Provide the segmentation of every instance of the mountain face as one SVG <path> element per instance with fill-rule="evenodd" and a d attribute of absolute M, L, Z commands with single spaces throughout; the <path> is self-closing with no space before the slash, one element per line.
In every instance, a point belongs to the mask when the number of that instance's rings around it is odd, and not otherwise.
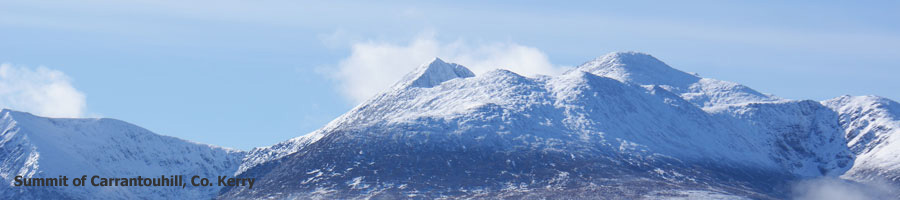
<path fill-rule="evenodd" d="M 822 102 L 784 99 L 761 93 L 740 84 L 700 77 L 674 69 L 650 55 L 633 52 L 617 52 L 600 57 L 558 76 L 524 77 L 509 71 L 497 70 L 476 76 L 462 66 L 436 59 L 419 67 L 388 90 L 363 103 L 313 133 L 267 147 L 255 149 L 248 154 L 237 176 L 258 178 L 255 188 L 223 188 L 218 197 L 228 199 L 291 198 L 591 198 L 615 196 L 625 198 L 649 198 L 778 199 L 792 197 L 792 184 L 798 181 L 824 177 L 840 178 L 853 184 L 865 184 L 877 177 L 887 177 L 890 184 L 898 184 L 896 136 L 899 110 L 896 102 L 876 97 L 843 97 Z"/>
<path fill-rule="evenodd" d="M 111 119 L 62 119 L 38 117 L 27 113 L 3 109 L 0 114 L 0 179 L 7 184 L 0 184 L 0 198 L 5 199 L 199 199 L 213 197 L 220 188 L 212 187 L 118 187 L 72 186 L 72 179 L 87 175 L 88 185 L 95 174 L 105 178 L 130 178 L 140 176 L 147 178 L 159 178 L 163 175 L 185 175 L 185 180 L 196 174 L 214 180 L 220 175 L 230 175 L 236 171 L 245 153 L 239 151 L 195 143 L 175 138 L 155 134 L 147 130 L 125 122 Z M 70 186 L 22 187 L 13 186 L 15 176 L 23 176 L 27 178 L 56 178 L 60 176 L 68 176 Z"/>
<path fill-rule="evenodd" d="M 892 183 L 895 187 L 900 185 L 900 104 L 889 99 L 873 96 L 861 96 L 857 97 L 843 96 L 821 102 L 838 113 L 842 130 L 848 142 L 847 146 L 857 156 L 853 168 L 844 174 L 843 178 L 864 182 Z"/>

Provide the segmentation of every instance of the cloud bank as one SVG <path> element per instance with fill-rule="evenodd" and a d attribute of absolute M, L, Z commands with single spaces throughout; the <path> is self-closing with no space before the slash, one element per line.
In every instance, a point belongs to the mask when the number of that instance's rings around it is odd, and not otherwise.
<path fill-rule="evenodd" d="M 351 47 L 351 54 L 339 62 L 336 70 L 328 73 L 338 81 L 338 87 L 342 94 L 354 102 L 359 103 L 384 90 L 397 81 L 405 74 L 435 57 L 439 57 L 448 62 L 458 63 L 467 67 L 477 75 L 495 69 L 506 69 L 527 76 L 532 76 L 540 74 L 554 75 L 563 72 L 567 67 L 553 65 L 544 53 L 536 48 L 509 42 L 504 42 L 480 44 L 473 44 L 460 40 L 449 43 L 443 43 L 437 40 L 432 36 L 420 36 L 405 44 L 397 44 L 385 42 L 370 41 L 353 43 Z"/>
<path fill-rule="evenodd" d="M 86 99 L 84 94 L 73 87 L 69 77 L 62 72 L 42 67 L 34 69 L 23 67 L 18 67 L 3 63 L 5 64 L 0 64 L 0 108 L 6 108 L 28 112 L 38 115 L 52 117 L 82 117 L 86 109 Z"/>

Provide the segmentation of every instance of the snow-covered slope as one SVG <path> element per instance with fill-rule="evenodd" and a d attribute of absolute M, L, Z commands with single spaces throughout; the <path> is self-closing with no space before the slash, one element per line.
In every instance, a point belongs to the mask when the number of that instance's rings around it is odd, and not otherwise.
<path fill-rule="evenodd" d="M 854 165 L 843 177 L 857 181 L 882 183 L 888 182 L 900 188 L 900 104 L 889 99 L 875 96 L 843 96 L 821 102 L 839 113 L 841 126 L 848 142 L 847 145 L 853 153 L 857 155 Z"/>
<path fill-rule="evenodd" d="M 739 84 L 700 77 L 679 71 L 647 54 L 632 52 L 618 52 L 603 56 L 558 76 L 524 77 L 509 71 L 496 70 L 475 77 L 463 67 L 436 59 L 411 72 L 390 89 L 361 104 L 311 135 L 290 140 L 271 147 L 259 149 L 260 158 L 247 157 L 254 163 L 243 168 L 239 176 L 260 178 L 260 189 L 226 188 L 220 198 L 307 198 L 314 197 L 337 198 L 381 197 L 463 197 L 486 198 L 556 197 L 587 198 L 611 195 L 629 198 L 662 198 L 701 194 L 721 197 L 786 198 L 792 181 L 818 177 L 838 177 L 858 168 L 860 151 L 852 151 L 845 133 L 844 113 L 815 101 L 787 100 L 761 93 Z"/>
<path fill-rule="evenodd" d="M 88 175 L 88 182 L 93 175 L 111 178 L 156 177 L 174 175 L 185 175 L 187 180 L 194 175 L 214 179 L 220 175 L 229 175 L 235 172 L 244 153 L 239 151 L 195 143 L 171 137 L 158 135 L 147 130 L 128 123 L 112 119 L 68 119 L 39 117 L 26 113 L 3 109 L 0 114 L 0 179 L 7 184 L 0 184 L 0 198 L 5 199 L 202 199 L 214 196 L 219 187 L 129 187 L 96 187 L 92 186 L 44 187 L 13 187 L 14 177 L 18 175 L 39 178 L 53 178 L 67 175 L 70 179 Z"/>
<path fill-rule="evenodd" d="M 234 174 L 236 175 L 242 173 L 248 169 L 264 163 L 270 161 L 276 160 L 291 154 L 320 139 L 323 135 L 321 131 L 316 131 L 305 135 L 287 140 L 271 146 L 254 148 L 244 157 L 238 169 Z"/>

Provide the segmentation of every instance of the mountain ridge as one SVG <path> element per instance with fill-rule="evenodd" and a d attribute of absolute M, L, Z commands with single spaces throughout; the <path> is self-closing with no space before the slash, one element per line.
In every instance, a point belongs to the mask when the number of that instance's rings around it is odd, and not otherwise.
<path fill-rule="evenodd" d="M 279 191 L 249 191 L 239 188 L 223 190 L 219 198 L 363 198 L 411 195 L 418 197 L 488 197 L 525 195 L 524 191 L 542 188 L 539 195 L 561 195 L 545 188 L 580 191 L 595 195 L 613 195 L 636 198 L 649 198 L 644 194 L 658 192 L 665 194 L 702 191 L 706 194 L 756 198 L 786 198 L 791 181 L 820 177 L 837 177 L 852 169 L 855 155 L 849 148 L 838 120 L 841 114 L 819 102 L 807 100 L 789 100 L 761 93 L 740 84 L 700 77 L 674 69 L 648 54 L 632 52 L 606 54 L 558 76 L 525 77 L 506 70 L 494 70 L 478 76 L 453 77 L 424 87 L 396 87 L 376 95 L 315 132 L 318 139 L 292 149 L 281 149 L 282 155 L 274 162 L 262 162 L 265 167 L 249 168 L 239 176 L 258 177 L 268 180 L 260 184 L 281 187 Z M 418 174 L 420 165 L 438 170 L 403 179 L 384 174 Z M 620 190 L 596 190 L 595 184 L 624 184 Z M 679 182 L 654 191 L 639 184 L 659 184 L 668 181 Z M 397 84 L 422 75 L 415 70 Z M 648 77 L 659 76 L 647 72 L 675 78 L 659 81 Z M 445 172 L 458 172 L 467 179 L 459 179 Z M 505 164 L 491 164 L 485 160 L 507 160 Z M 623 178 L 612 183 L 597 180 Z M 439 155 L 440 159 L 424 159 L 429 155 Z M 596 163 L 574 167 L 572 163 Z M 560 182 L 558 178 L 564 175 L 569 178 Z M 618 172 L 599 173 L 600 169 Z M 522 157 L 516 154 L 531 155 L 535 158 Z M 624 167 L 624 172 L 610 167 Z M 417 165 L 404 165 L 411 160 Z M 707 185 L 703 189 L 692 184 Z M 702 166 L 699 170 L 688 166 Z M 298 179 L 302 184 L 290 182 Z"/>
<path fill-rule="evenodd" d="M 900 103 L 878 96 L 844 96 L 822 101 L 782 99 L 736 83 L 706 78 L 675 69 L 647 53 L 613 51 L 557 76 L 526 77 L 507 70 L 497 69 L 477 76 L 465 67 L 436 58 L 419 66 L 391 87 L 369 99 L 315 131 L 270 146 L 254 148 L 248 152 L 202 144 L 156 134 L 132 124 L 114 119 L 81 119 L 47 118 L 7 109 L 0 110 L 0 178 L 10 182 L 11 174 L 35 177 L 91 173 L 114 176 L 174 174 L 231 175 L 241 178 L 257 178 L 253 189 L 241 187 L 172 189 L 168 188 L 63 189 L 45 188 L 31 189 L 0 186 L 0 197 L 149 199 L 186 198 L 256 199 L 261 198 L 365 199 L 372 198 L 472 198 L 476 199 L 567 198 L 583 199 L 617 197 L 631 199 L 687 198 L 692 199 L 782 199 L 794 197 L 795 184 L 812 179 L 836 179 L 855 188 L 885 187 L 887 191 L 867 191 L 870 199 L 900 198 L 900 168 Z"/>
<path fill-rule="evenodd" d="M 146 187 L 13 187 L 14 176 L 45 178 L 49 177 L 66 176 L 70 178 L 96 175 L 104 177 L 154 177 L 175 175 L 215 177 L 225 172 L 234 172 L 245 153 L 241 151 L 192 142 L 168 136 L 158 135 L 140 127 L 119 120 L 104 118 L 83 119 L 73 118 L 48 118 L 36 116 L 28 113 L 2 109 L 0 113 L 0 129 L 2 133 L 0 144 L 0 178 L 9 184 L 0 184 L 0 197 L 33 199 L 54 198 L 89 199 L 97 198 L 120 199 L 144 198 L 149 199 L 184 198 L 208 198 L 218 191 L 218 187 Z"/>

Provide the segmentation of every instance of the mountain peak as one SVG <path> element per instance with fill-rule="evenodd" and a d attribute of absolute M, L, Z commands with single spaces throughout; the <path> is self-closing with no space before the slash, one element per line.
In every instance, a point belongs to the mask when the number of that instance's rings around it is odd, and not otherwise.
<path fill-rule="evenodd" d="M 449 63 L 445 62 L 439 58 L 435 57 L 432 61 L 422 65 L 404 77 L 398 84 L 402 87 L 417 87 L 428 88 L 436 86 L 445 81 L 457 78 L 466 78 L 476 76 L 469 69 L 461 65 L 454 63 Z"/>
<path fill-rule="evenodd" d="M 34 115 L 30 113 L 26 112 L 19 111 L 7 108 L 0 108 L 0 118 L 4 118 L 7 116 L 13 117 L 14 118 L 29 117 L 33 117 Z"/>
<path fill-rule="evenodd" d="M 612 52 L 608 53 L 603 56 L 599 57 L 602 59 L 609 59 L 630 60 L 651 60 L 655 62 L 661 62 L 656 58 L 649 54 L 641 52 L 631 51 L 619 51 L 617 52 Z"/>
<path fill-rule="evenodd" d="M 0 108 L 0 114 L 10 113 L 15 112 L 19 112 L 8 108 Z"/>
<path fill-rule="evenodd" d="M 613 52 L 597 58 L 578 67 L 578 69 L 584 71 L 619 80 L 623 82 L 629 82 L 644 85 L 661 85 L 682 86 L 697 82 L 700 78 L 693 75 L 673 68 L 649 54 L 638 52 L 629 51 L 625 52 Z"/>

